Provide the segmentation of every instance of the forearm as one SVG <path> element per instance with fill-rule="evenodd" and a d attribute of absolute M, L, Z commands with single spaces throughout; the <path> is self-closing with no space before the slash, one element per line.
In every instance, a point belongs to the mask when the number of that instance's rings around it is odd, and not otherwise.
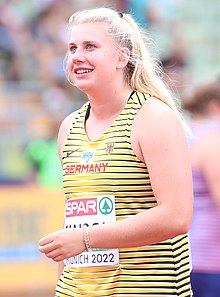
<path fill-rule="evenodd" d="M 166 207 L 162 206 L 157 206 L 134 216 L 114 223 L 96 226 L 89 228 L 89 234 L 90 246 L 94 248 L 121 248 L 142 246 L 149 245 L 169 239 L 178 235 L 183 234 L 188 232 L 191 220 L 191 212 L 190 208 L 188 214 L 179 214 L 175 212 L 172 213 L 168 211 Z"/>

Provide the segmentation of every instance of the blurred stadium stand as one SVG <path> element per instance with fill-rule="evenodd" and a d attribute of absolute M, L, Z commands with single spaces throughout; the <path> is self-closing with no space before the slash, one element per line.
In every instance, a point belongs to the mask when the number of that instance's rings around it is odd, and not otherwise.
<path fill-rule="evenodd" d="M 32 172 L 38 170 L 26 155 L 27 146 L 35 139 L 48 139 L 52 132 L 55 138 L 58 125 L 67 114 L 78 108 L 85 101 L 85 97 L 76 90 L 66 81 L 63 64 L 66 49 L 67 35 L 67 20 L 71 13 L 81 8 L 88 8 L 102 5 L 116 7 L 122 11 L 133 11 L 130 1 L 69 0 L 65 1 L 53 0 L 26 0 L 16 1 L 0 0 L 0 162 L 0 235 L 0 296 L 31 296 L 52 297 L 56 279 L 56 267 L 41 257 L 37 251 L 37 243 L 39 238 L 61 226 L 63 207 L 62 191 L 53 184 L 47 187 L 37 182 L 36 175 Z M 195 83 L 213 79 L 220 75 L 220 0 L 180 0 L 172 1 L 146 0 L 146 27 L 152 35 L 159 49 L 158 54 L 163 62 L 167 72 L 174 81 L 174 89 L 178 89 L 180 101 L 183 93 L 192 87 Z M 167 10 L 167 15 L 162 14 L 165 10 L 165 4 L 175 9 Z"/>

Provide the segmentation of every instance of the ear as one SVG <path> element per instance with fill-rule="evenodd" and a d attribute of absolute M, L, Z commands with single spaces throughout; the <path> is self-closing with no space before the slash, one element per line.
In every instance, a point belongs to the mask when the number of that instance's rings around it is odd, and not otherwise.
<path fill-rule="evenodd" d="M 130 50 L 129 52 L 128 48 L 121 48 L 119 52 L 118 61 L 117 67 L 118 69 L 125 68 L 127 65 L 129 60 L 130 54 Z"/>

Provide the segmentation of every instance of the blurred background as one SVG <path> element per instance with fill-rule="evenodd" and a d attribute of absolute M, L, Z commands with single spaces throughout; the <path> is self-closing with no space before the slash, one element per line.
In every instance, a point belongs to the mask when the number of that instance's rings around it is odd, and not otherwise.
<path fill-rule="evenodd" d="M 142 27 L 149 32 L 155 41 L 155 49 L 151 51 L 160 59 L 168 78 L 167 82 L 172 88 L 178 101 L 197 84 L 215 79 L 220 76 L 220 0 L 207 0 L 114 0 L 110 1 L 88 0 L 0 0 L 0 159 L 0 297 L 15 296 L 38 296 L 45 297 L 54 296 L 54 290 L 57 278 L 57 266 L 44 258 L 37 250 L 39 238 L 62 227 L 63 221 L 64 204 L 61 183 L 61 166 L 57 155 L 56 138 L 59 125 L 66 115 L 77 109 L 85 102 L 86 98 L 67 82 L 63 64 L 67 48 L 68 34 L 67 26 L 70 15 L 79 9 L 101 6 L 113 7 L 122 12 L 130 12 Z"/>

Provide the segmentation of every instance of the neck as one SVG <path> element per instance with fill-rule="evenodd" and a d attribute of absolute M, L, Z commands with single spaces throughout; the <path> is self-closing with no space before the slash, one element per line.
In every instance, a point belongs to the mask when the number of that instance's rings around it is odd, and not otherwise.
<path fill-rule="evenodd" d="M 129 97 L 132 91 L 133 90 L 129 87 L 110 92 L 106 92 L 96 93 L 95 95 L 91 96 L 87 95 L 90 102 L 91 108 L 90 112 L 90 116 L 95 118 L 98 120 L 104 120 L 108 118 L 114 117 L 115 115 L 119 114 L 126 104 Z"/>

